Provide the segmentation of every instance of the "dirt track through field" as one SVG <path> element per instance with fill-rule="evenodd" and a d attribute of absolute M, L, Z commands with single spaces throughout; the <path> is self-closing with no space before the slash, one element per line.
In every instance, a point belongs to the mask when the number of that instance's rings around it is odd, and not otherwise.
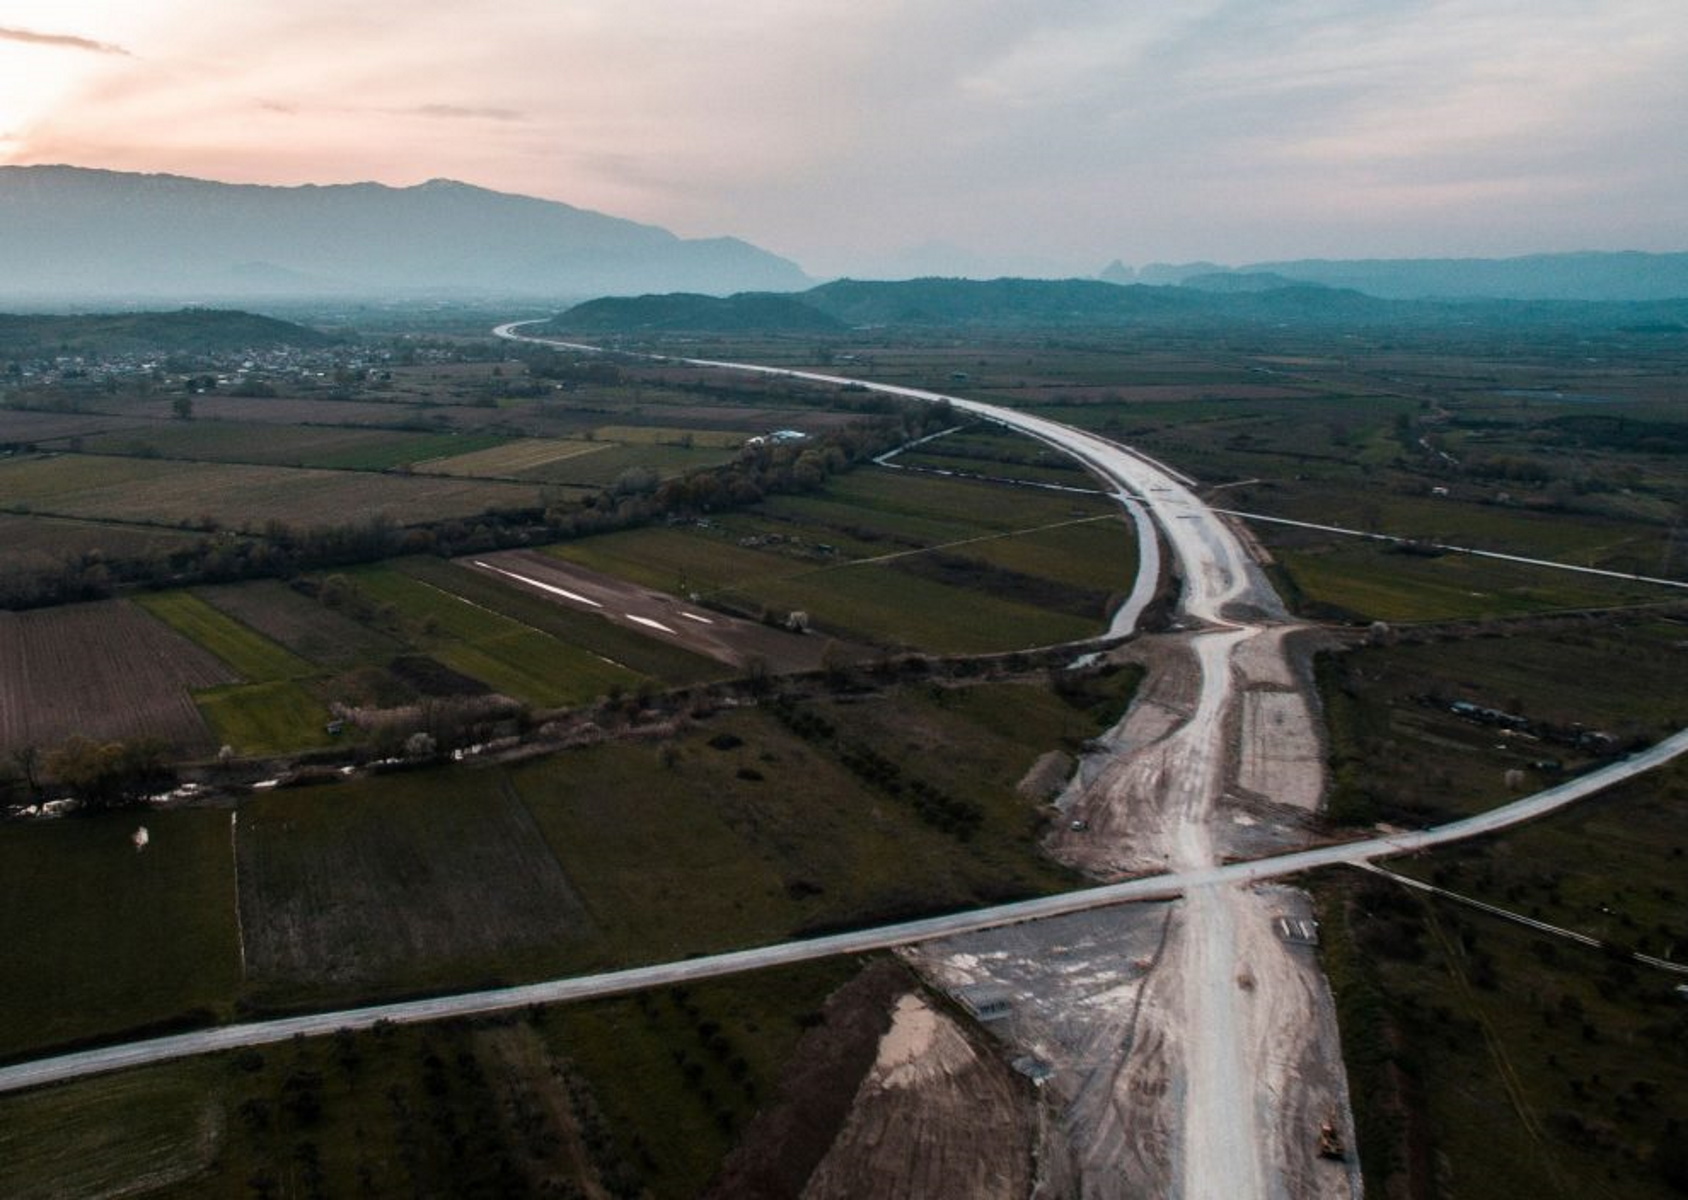
<path fill-rule="evenodd" d="M 1322 794 L 1323 778 L 1310 704 L 1285 700 L 1239 700 L 1250 692 L 1285 695 L 1302 687 L 1285 656 L 1286 613 L 1234 530 L 1196 495 L 1189 477 L 1114 442 L 1031 414 L 913 388 L 736 362 L 684 360 L 688 365 L 834 385 L 854 383 L 873 391 L 950 406 L 1008 426 L 1071 454 L 1152 513 L 1183 576 L 1180 615 L 1198 631 L 1178 640 L 1158 664 L 1171 678 L 1150 680 L 1145 690 L 1155 710 L 1139 721 L 1130 713 L 1103 743 L 1106 761 L 1081 772 L 1062 806 L 1071 823 L 1050 842 L 1056 856 L 1096 876 L 1216 865 L 1237 822 L 1226 806 L 1246 791 L 1287 812 L 1302 808 Z M 1263 893 L 1231 886 L 1190 887 L 1173 921 L 1151 985 L 1131 1005 L 1144 1029 L 1103 1070 L 1113 1093 L 1109 1104 L 1069 1109 L 1067 1130 L 1079 1159 L 1084 1195 L 1112 1195 L 1134 1164 L 1143 1164 L 1144 1192 L 1211 1200 L 1308 1194 L 1300 1150 L 1316 1129 L 1284 1129 L 1278 1114 L 1324 1109 L 1353 1144 L 1342 1072 L 1323 1081 L 1280 1066 L 1283 1049 L 1310 1044 L 1313 1060 L 1341 1063 L 1331 1007 L 1294 1002 L 1296 994 L 1323 995 L 1323 978 L 1301 979 L 1274 929 Z M 1358 1165 L 1340 1169 L 1333 1194 L 1358 1194 Z M 1108 1112 L 1117 1106 L 1133 1114 L 1122 1123 L 1084 1120 L 1083 1111 Z M 518 340 L 527 340 L 509 324 L 494 332 Z"/>
<path fill-rule="evenodd" d="M 475 569 L 551 601 L 599 617 L 742 670 L 759 661 L 775 674 L 817 670 L 822 666 L 830 639 L 792 632 L 721 613 L 686 600 L 533 551 L 505 551 L 465 561 Z M 871 656 L 867 648 L 841 646 L 837 652 L 852 660 Z"/>

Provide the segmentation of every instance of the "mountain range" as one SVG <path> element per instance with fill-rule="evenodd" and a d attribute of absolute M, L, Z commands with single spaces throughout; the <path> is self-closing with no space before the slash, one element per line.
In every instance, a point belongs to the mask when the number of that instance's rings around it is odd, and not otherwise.
<path fill-rule="evenodd" d="M 227 184 L 172 175 L 127 173 L 65 166 L 0 166 L 0 300 L 233 299 L 456 294 L 567 299 L 618 293 L 680 290 L 713 293 L 795 290 L 812 283 L 796 264 L 735 238 L 683 239 L 664 229 L 554 202 L 441 180 L 397 188 L 374 183 L 288 187 Z"/>
<path fill-rule="evenodd" d="M 1334 329 L 1462 329 L 1477 322 L 1543 331 L 1597 331 L 1680 336 L 1688 331 L 1688 299 L 1651 301 L 1400 300 L 1379 298 L 1356 291 L 1288 281 L 1272 274 L 1207 274 L 1178 285 L 1117 284 L 1098 280 L 962 279 L 933 278 L 902 281 L 834 281 L 797 294 L 719 297 L 680 295 L 601 298 L 573 307 L 552 320 L 550 330 L 575 333 L 634 333 L 664 331 L 800 333 L 870 327 L 1126 327 L 1191 330 L 1256 325 Z"/>

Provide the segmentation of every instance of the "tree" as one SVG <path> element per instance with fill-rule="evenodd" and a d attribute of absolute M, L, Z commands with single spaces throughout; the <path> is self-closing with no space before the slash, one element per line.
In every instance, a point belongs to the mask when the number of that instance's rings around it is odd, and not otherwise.
<path fill-rule="evenodd" d="M 142 738 L 102 743 L 78 734 L 50 752 L 43 763 L 47 775 L 91 807 L 114 808 L 140 803 L 151 792 L 171 783 L 173 774 L 167 764 L 167 745 L 158 738 Z"/>
<path fill-rule="evenodd" d="M 192 420 L 194 415 L 194 406 L 192 396 L 184 394 L 175 398 L 172 403 L 172 408 L 175 418 L 182 420 Z"/>

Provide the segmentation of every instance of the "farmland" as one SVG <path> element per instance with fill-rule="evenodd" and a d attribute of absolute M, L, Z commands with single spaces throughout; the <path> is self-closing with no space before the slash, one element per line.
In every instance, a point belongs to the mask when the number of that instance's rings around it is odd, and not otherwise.
<path fill-rule="evenodd" d="M 1100 498 L 1028 491 L 1003 485 L 874 469 L 854 472 L 817 496 L 779 497 L 701 528 L 641 530 L 562 545 L 554 552 L 574 562 L 665 590 L 698 594 L 744 612 L 805 610 L 818 629 L 889 646 L 952 653 L 984 652 L 1078 640 L 1100 632 L 1111 592 L 1129 579 L 1134 556 L 1129 530 Z"/>
<path fill-rule="evenodd" d="M 109 601 L 20 614 L 0 613 L 0 678 L 7 692 L 0 707 L 0 747 L 51 746 L 77 733 L 107 739 L 155 736 L 188 751 L 205 749 L 210 737 L 188 691 L 233 682 L 235 675 L 224 663 L 129 602 Z"/>
<path fill-rule="evenodd" d="M 194 806 L 145 815 L 154 842 L 137 855 L 131 814 L 14 824 L 0 832 L 0 933 L 21 950 L 0 969 L 0 1055 L 166 1022 L 281 1012 L 671 959 L 1074 886 L 1037 848 L 1051 818 L 1046 786 L 1017 788 L 1041 757 L 1054 777 L 1126 704 L 1138 676 L 1049 673 L 1005 652 L 1096 636 L 1137 562 L 1131 527 L 1084 473 L 1036 442 L 973 423 L 892 457 L 773 486 L 774 471 L 693 489 L 688 472 L 751 460 L 748 438 L 791 426 L 819 439 L 879 403 L 859 392 L 540 352 L 520 362 L 495 349 L 483 361 L 431 362 L 264 381 L 275 396 L 192 392 L 192 419 L 179 416 L 179 388 L 79 392 L 75 411 L 0 410 L 22 451 L 0 459 L 0 565 L 74 575 L 133 598 L 0 615 L 6 747 L 158 732 L 229 788 Z M 1688 570 L 1680 463 L 1662 429 L 1680 421 L 1676 367 L 1658 362 L 1622 376 L 1546 343 L 1483 347 L 1348 339 L 1340 356 L 1303 331 L 1150 341 L 1134 331 L 958 338 L 877 332 L 672 350 L 825 367 L 1017 405 L 1144 446 L 1237 510 L 1671 577 Z M 415 1192 L 428 1179 L 520 1191 L 641 1179 L 654 1196 L 696 1196 L 769 1096 L 802 1031 L 853 968 L 840 964 L 501 1020 L 348 1035 L 0 1101 L 0 1193 L 101 1160 L 133 1175 L 181 1164 L 172 1194 L 214 1196 L 319 1169 L 327 1192 Z M 1323 902 L 1374 1189 L 1403 1162 L 1458 1194 L 1655 1193 L 1654 1164 L 1678 1120 L 1680 1021 L 1649 977 L 1372 882 L 1333 881 Z M 1484 808 L 1598 762 L 1601 745 L 1486 724 L 1451 709 L 1455 700 L 1627 743 L 1682 725 L 1683 613 L 1660 588 L 1258 523 L 1287 601 L 1327 627 L 1320 672 L 1337 822 L 1425 824 Z M 1679 771 L 1531 829 L 1404 868 L 1488 901 L 1675 956 Z M 303 784 L 445 734 L 453 706 L 485 704 L 511 758 L 370 774 L 345 783 L 247 792 L 232 782 L 276 775 Z M 697 618 L 693 641 L 578 601 L 590 581 Z M 380 539 L 308 558 L 302 529 L 390 515 Z M 722 653 L 728 613 L 791 653 Z M 275 763 L 212 763 L 218 745 Z M 778 628 L 792 611 L 808 615 L 810 636 Z M 1499 1146 L 1515 1178 L 1481 1166 Z"/>
<path fill-rule="evenodd" d="M 664 1200 L 695 1196 L 762 1099 L 775 1094 L 781 1071 L 830 992 L 854 973 L 849 966 L 819 964 L 651 995 L 485 1021 L 381 1029 L 87 1080 L 59 1089 L 0 1097 L 0 1186 L 9 1195 L 28 1195 L 45 1179 L 94 1196 L 146 1178 L 177 1196 L 213 1200 L 251 1187 L 253 1180 L 307 1179 L 331 1194 L 372 1190 L 380 1195 L 450 1186 L 468 1195 L 492 1181 L 504 1194 L 641 1183 Z"/>
<path fill-rule="evenodd" d="M 387 605 L 416 631 L 411 640 L 446 664 L 514 698 L 543 708 L 588 701 L 614 687 L 636 684 L 638 675 L 512 618 L 476 606 L 452 592 L 391 568 L 361 568 L 350 576 L 356 587 L 378 605 Z"/>
<path fill-rule="evenodd" d="M 529 508 L 538 502 L 536 489 L 508 483 L 216 463 L 181 462 L 88 455 L 49 455 L 0 463 L 0 490 L 13 510 L 50 515 L 120 520 L 131 523 L 193 526 L 202 528 L 256 526 L 272 521 L 327 525 L 343 522 L 347 513 L 386 517 L 401 524 L 476 515 L 490 507 Z"/>
<path fill-rule="evenodd" d="M 257 428 L 253 422 L 201 419 L 187 422 L 159 420 L 141 428 L 82 438 L 82 451 L 94 454 L 329 469 L 380 471 L 433 459 L 485 450 L 503 443 L 499 435 L 409 432 L 338 425 L 293 425 L 267 421 Z"/>
<path fill-rule="evenodd" d="M 912 684 L 882 692 L 881 712 L 822 696 L 792 696 L 780 710 L 728 709 L 661 740 L 619 740 L 519 764 L 380 775 L 327 787 L 277 790 L 242 800 L 236 812 L 210 806 L 147 815 L 153 842 L 139 854 L 128 843 L 135 819 L 127 813 L 12 828 L 1 842 L 11 944 L 38 948 L 8 958 L 0 1054 L 194 1012 L 369 999 L 458 982 L 508 980 L 642 962 L 1070 886 L 1076 879 L 1043 859 L 1036 846 L 1041 805 L 1018 794 L 1013 785 L 1053 743 L 1073 749 L 1107 723 L 1128 697 L 1133 677 L 1122 674 L 1098 692 L 1062 698 L 1041 683 Z M 902 731 L 868 771 L 857 744 L 893 726 Z M 76 1001 L 45 1021 L 32 998 L 56 991 Z M 935 795 L 967 799 L 965 819 L 927 801 Z M 195 973 L 177 965 L 190 959 L 209 965 Z"/>
<path fill-rule="evenodd" d="M 173 1021 L 205 1022 L 230 1013 L 240 979 L 228 813 L 209 808 L 145 814 L 151 837 L 146 853 L 137 853 L 129 841 L 137 822 L 134 814 L 108 814 L 77 820 L 11 826 L 0 840 L 0 923 L 9 952 L 0 958 L 0 1054 L 11 1055 L 97 1035 Z"/>
<path fill-rule="evenodd" d="M 1570 943 L 1383 880 L 1331 879 L 1320 887 L 1327 926 L 1338 939 L 1336 973 L 1368 1177 L 1380 1181 L 1433 1171 L 1427 1148 L 1459 1167 L 1458 1195 L 1508 1197 L 1588 1193 L 1652 1198 L 1680 1194 L 1671 1184 L 1681 1178 L 1679 1098 L 1688 1082 L 1681 1001 L 1670 989 L 1681 978 L 1625 959 L 1629 947 L 1669 953 L 1682 942 L 1680 895 L 1684 777 L 1679 767 L 1508 835 L 1414 859 L 1402 869 L 1462 894 L 1618 944 L 1615 953 Z"/>
<path fill-rule="evenodd" d="M 1685 655 L 1681 612 L 1521 622 L 1503 629 L 1448 629 L 1391 645 L 1364 647 L 1325 659 L 1320 674 L 1337 773 L 1332 806 L 1352 819 L 1431 824 L 1492 806 L 1507 794 L 1507 772 L 1520 772 L 1516 788 L 1541 788 L 1598 757 L 1564 736 L 1548 737 L 1550 731 L 1595 731 L 1611 736 L 1614 746 L 1656 740 L 1662 733 L 1688 726 L 1680 684 Z M 1521 716 L 1545 727 L 1534 732 L 1507 730 L 1450 711 L 1455 701 Z"/>

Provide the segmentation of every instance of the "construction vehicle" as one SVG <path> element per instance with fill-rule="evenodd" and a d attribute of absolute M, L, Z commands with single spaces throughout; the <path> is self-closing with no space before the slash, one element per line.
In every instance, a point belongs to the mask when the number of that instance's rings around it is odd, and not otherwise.
<path fill-rule="evenodd" d="M 1343 1139 L 1337 1128 L 1334 1118 L 1321 1122 L 1318 1138 L 1318 1153 L 1321 1158 L 1341 1161 L 1347 1158 Z"/>

